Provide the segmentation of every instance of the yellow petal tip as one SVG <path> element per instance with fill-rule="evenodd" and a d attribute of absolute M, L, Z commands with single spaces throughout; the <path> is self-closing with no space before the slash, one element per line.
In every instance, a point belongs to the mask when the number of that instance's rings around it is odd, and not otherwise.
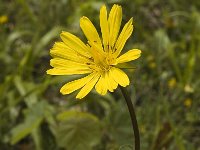
<path fill-rule="evenodd" d="M 50 69 L 46 71 L 47 74 L 51 74 L 51 69 Z"/>
<path fill-rule="evenodd" d="M 85 19 L 89 19 L 85 16 L 82 16 L 80 19 L 80 21 L 84 21 Z"/>
<path fill-rule="evenodd" d="M 138 54 L 139 54 L 143 52 L 139 49 L 132 49 L 138 52 Z"/>
<path fill-rule="evenodd" d="M 80 100 L 85 97 L 81 97 L 78 95 L 77 94 L 76 99 Z"/>
<path fill-rule="evenodd" d="M 60 89 L 60 93 L 63 95 L 65 95 L 63 87 Z"/>
<path fill-rule="evenodd" d="M 106 5 L 105 4 L 100 7 L 102 8 L 106 8 Z"/>

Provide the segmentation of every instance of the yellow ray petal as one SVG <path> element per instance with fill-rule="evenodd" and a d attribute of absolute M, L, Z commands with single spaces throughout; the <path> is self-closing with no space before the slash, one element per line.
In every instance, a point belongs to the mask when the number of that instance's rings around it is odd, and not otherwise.
<path fill-rule="evenodd" d="M 88 41 L 94 42 L 101 46 L 102 45 L 101 42 L 99 35 L 96 29 L 92 23 L 87 17 L 83 16 L 80 20 L 80 26 L 86 37 L 87 37 Z"/>
<path fill-rule="evenodd" d="M 111 92 L 115 91 L 113 90 L 116 89 L 118 84 L 114 79 L 112 76 L 112 74 L 111 69 L 110 71 L 105 73 L 105 84 L 107 84 L 107 87 L 110 92 Z"/>
<path fill-rule="evenodd" d="M 107 51 L 108 49 L 108 47 L 107 47 L 109 44 L 109 30 L 107 16 L 107 12 L 106 7 L 107 6 L 103 5 L 100 10 L 100 24 L 102 36 L 104 46 L 104 50 Z"/>
<path fill-rule="evenodd" d="M 115 6 L 114 4 L 110 12 L 108 20 L 109 26 L 109 45 L 113 48 L 117 37 L 120 29 L 122 17 L 122 10 L 121 6 L 119 6 L 115 4 Z"/>
<path fill-rule="evenodd" d="M 110 69 L 110 74 L 115 81 L 120 85 L 124 87 L 127 87 L 125 86 L 129 85 L 130 82 L 128 76 L 121 70 L 117 68 L 113 67 Z"/>
<path fill-rule="evenodd" d="M 95 62 L 98 63 L 98 62 L 103 60 L 105 58 L 105 54 L 106 54 L 103 50 L 101 46 L 100 48 L 98 44 L 97 46 L 97 44 L 93 42 L 89 42 L 89 43 L 91 46 L 91 51 L 90 51 L 92 56 L 93 56 Z"/>
<path fill-rule="evenodd" d="M 73 50 L 69 47 L 63 42 L 56 42 L 53 47 L 50 51 L 51 56 L 55 58 L 61 58 L 71 60 L 78 62 L 91 62 L 91 60 L 86 57 L 84 57 L 79 54 L 75 51 Z"/>
<path fill-rule="evenodd" d="M 74 51 L 72 49 L 63 42 L 55 42 L 55 45 L 54 43 L 53 48 L 58 49 L 64 49 L 70 50 Z"/>
<path fill-rule="evenodd" d="M 85 97 L 92 89 L 98 80 L 100 76 L 100 74 L 96 73 L 92 79 L 82 88 L 76 97 L 76 98 L 81 99 Z"/>
<path fill-rule="evenodd" d="M 107 88 L 107 82 L 105 80 L 105 74 L 101 75 L 101 76 L 95 87 L 96 90 L 99 94 L 104 95 L 106 94 L 108 89 Z"/>
<path fill-rule="evenodd" d="M 89 65 L 88 65 L 85 63 L 80 63 L 69 60 L 59 58 L 55 58 L 50 60 L 50 65 L 53 67 L 57 68 L 68 69 L 72 68 L 72 69 L 76 68 L 83 69 L 89 69 Z"/>
<path fill-rule="evenodd" d="M 131 18 L 125 25 L 122 30 L 122 31 L 119 36 L 115 45 L 115 48 L 116 52 L 115 50 L 114 54 L 116 58 L 121 52 L 121 51 L 123 48 L 127 40 L 130 36 L 132 34 L 133 28 L 132 21 L 133 23 L 133 18 Z"/>
<path fill-rule="evenodd" d="M 137 49 L 133 49 L 131 50 L 130 50 L 116 59 L 116 63 L 122 63 L 131 61 L 136 59 L 140 57 L 141 55 L 141 50 Z"/>
<path fill-rule="evenodd" d="M 47 74 L 54 75 L 70 75 L 81 74 L 85 74 L 93 72 L 91 71 L 93 70 L 89 69 L 76 68 L 64 69 L 55 68 L 47 70 Z"/>
<path fill-rule="evenodd" d="M 81 88 L 91 80 L 94 76 L 94 74 L 89 74 L 89 75 L 80 79 L 72 81 L 64 85 L 60 90 L 60 91 L 63 95 L 65 94 L 69 94 Z"/>
<path fill-rule="evenodd" d="M 90 55 L 88 47 L 77 37 L 74 35 L 68 32 L 65 32 L 63 31 L 60 36 L 61 36 L 61 38 L 65 44 L 75 51 L 81 55 L 82 55 L 89 58 L 92 56 Z"/>

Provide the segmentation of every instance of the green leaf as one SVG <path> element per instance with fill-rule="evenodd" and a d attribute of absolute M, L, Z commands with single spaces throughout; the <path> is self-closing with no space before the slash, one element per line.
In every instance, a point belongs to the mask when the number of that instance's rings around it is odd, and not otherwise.
<path fill-rule="evenodd" d="M 77 118 L 81 118 L 86 117 L 84 118 L 89 118 L 97 122 L 98 120 L 99 119 L 95 116 L 89 113 L 85 112 L 70 111 L 67 111 L 63 112 L 57 115 L 57 119 L 61 121 L 65 120 L 72 119 L 75 117 Z"/>
<path fill-rule="evenodd" d="M 7 40 L 6 43 L 5 52 L 8 52 L 11 46 L 15 41 L 15 40 L 19 39 L 24 36 L 26 35 L 30 35 L 32 33 L 30 32 L 25 30 L 23 31 L 17 31 L 13 32 L 9 35 Z"/>
<path fill-rule="evenodd" d="M 32 118 L 32 117 L 25 122 L 21 124 L 20 124 L 14 128 L 12 129 L 11 134 L 12 132 L 11 144 L 15 144 L 19 141 L 25 137 L 29 134 L 30 134 L 32 130 L 39 126 L 42 120 L 42 118 Z"/>
<path fill-rule="evenodd" d="M 100 123 L 96 117 L 90 113 L 82 112 L 68 111 L 70 112 L 66 112 L 59 114 L 57 118 L 61 121 L 58 126 L 56 130 L 57 138 L 58 145 L 68 150 L 92 150 L 93 146 L 97 145 L 100 141 L 101 133 Z"/>
<path fill-rule="evenodd" d="M 34 130 L 33 130 L 31 135 L 34 141 L 35 146 L 35 150 L 57 150 L 57 147 L 56 140 L 53 134 L 50 129 L 48 124 L 45 122 L 43 122 L 40 126 L 40 128 L 38 128 Z"/>
<path fill-rule="evenodd" d="M 111 140 L 116 143 L 120 145 L 117 146 L 124 145 L 130 145 L 132 144 L 133 134 L 131 122 L 129 114 L 126 105 L 121 103 L 123 101 L 120 101 L 113 105 L 112 104 L 112 109 L 109 115 L 105 118 L 107 123 L 105 126 L 107 128 L 109 128 L 105 130 L 109 133 L 106 134 L 110 135 Z"/>
<path fill-rule="evenodd" d="M 36 49 L 34 51 L 35 54 L 38 55 L 40 54 L 40 56 L 44 55 L 49 51 L 44 51 L 43 48 L 48 44 L 49 44 L 50 41 L 55 38 L 58 37 L 62 30 L 64 30 L 64 28 L 62 27 L 55 27 L 53 28 L 43 36 L 37 44 Z"/>
<path fill-rule="evenodd" d="M 29 134 L 35 129 L 39 127 L 45 117 L 49 116 L 51 109 L 50 105 L 46 102 L 45 101 L 41 101 L 37 103 L 30 108 L 29 108 L 24 112 L 25 114 L 25 121 L 22 123 L 18 125 L 11 130 L 11 144 L 15 144 L 19 141 L 24 138 Z"/>
<path fill-rule="evenodd" d="M 168 48 L 170 44 L 170 40 L 165 31 L 161 29 L 162 30 L 158 30 L 155 32 L 154 39 L 157 44 L 156 47 L 158 51 L 163 52 L 163 50 L 168 50 Z"/>

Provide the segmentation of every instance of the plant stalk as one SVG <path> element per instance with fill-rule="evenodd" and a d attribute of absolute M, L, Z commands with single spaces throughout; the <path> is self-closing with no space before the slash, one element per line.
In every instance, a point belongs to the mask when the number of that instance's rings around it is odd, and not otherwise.
<path fill-rule="evenodd" d="M 135 150 L 140 150 L 140 137 L 138 125 L 135 112 L 132 101 L 131 102 L 131 98 L 127 91 L 127 89 L 121 86 L 119 86 L 124 97 L 126 101 L 128 108 L 132 123 L 133 131 L 134 131 L 135 143 Z"/>

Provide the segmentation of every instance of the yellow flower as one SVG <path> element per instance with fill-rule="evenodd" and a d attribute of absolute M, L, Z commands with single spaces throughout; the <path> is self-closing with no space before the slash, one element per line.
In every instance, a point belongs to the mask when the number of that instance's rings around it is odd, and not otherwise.
<path fill-rule="evenodd" d="M 55 68 L 47 70 L 47 74 L 56 75 L 65 75 L 84 74 L 88 74 L 88 75 L 80 79 L 72 81 L 64 85 L 59 91 L 63 94 L 70 94 L 76 90 L 81 89 L 76 98 L 80 99 L 84 97 L 92 90 L 94 86 L 97 92 L 102 95 L 106 95 L 107 91 L 113 92 L 117 88 L 118 84 L 125 87 L 130 83 L 128 76 L 120 69 L 116 65 L 134 60 L 140 57 L 141 51 L 137 49 L 132 49 L 124 54 L 120 55 L 121 52 L 128 38 L 129 38 L 133 31 L 132 18 L 126 23 L 122 30 L 120 34 L 118 35 L 120 29 L 122 18 L 122 10 L 121 6 L 115 4 L 112 8 L 108 17 L 107 16 L 107 11 L 105 5 L 101 7 L 100 12 L 100 24 L 102 35 L 102 41 L 96 29 L 90 20 L 85 16 L 80 19 L 80 26 L 88 41 L 85 45 L 79 38 L 72 34 L 68 32 L 62 32 L 60 36 L 61 36 L 62 42 L 55 43 L 53 47 L 50 51 L 50 53 L 53 58 L 50 62 L 50 65 Z"/>
<path fill-rule="evenodd" d="M 156 68 L 156 63 L 155 62 L 151 62 L 149 65 L 150 68 L 152 69 Z"/>
<path fill-rule="evenodd" d="M 184 105 L 187 107 L 191 107 L 192 103 L 192 99 L 188 98 L 186 100 L 185 98 Z"/>
<path fill-rule="evenodd" d="M 172 89 L 176 86 L 176 82 L 177 83 L 175 78 L 174 77 L 172 78 L 168 81 L 168 86 L 171 90 Z"/>
<path fill-rule="evenodd" d="M 150 62 L 154 60 L 154 57 L 151 55 L 150 54 L 147 58 L 147 62 L 148 61 Z"/>
<path fill-rule="evenodd" d="M 7 22 L 8 21 L 8 17 L 6 15 L 2 15 L 1 17 L 0 15 L 0 24 L 3 24 Z"/>
<path fill-rule="evenodd" d="M 141 133 L 145 133 L 146 131 L 146 127 L 143 125 L 140 126 L 140 131 Z"/>
<path fill-rule="evenodd" d="M 189 93 L 193 93 L 194 91 L 194 90 L 189 84 L 185 85 L 184 89 L 185 91 L 185 92 Z"/>

